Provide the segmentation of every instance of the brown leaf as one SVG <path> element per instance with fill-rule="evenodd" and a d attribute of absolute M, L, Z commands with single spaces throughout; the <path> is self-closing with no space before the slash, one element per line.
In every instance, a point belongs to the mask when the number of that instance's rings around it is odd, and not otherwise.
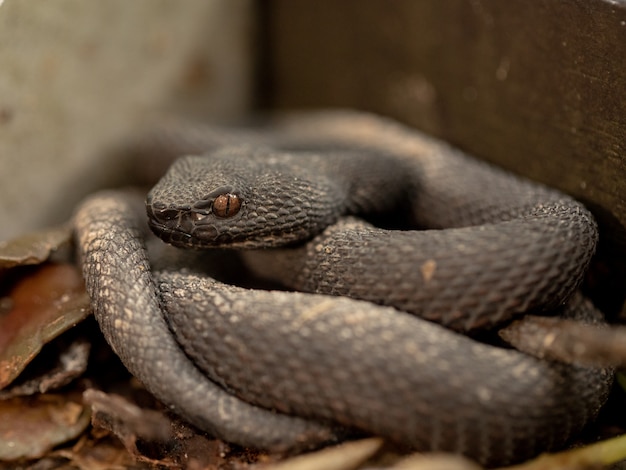
<path fill-rule="evenodd" d="M 104 429 L 118 437 L 128 452 L 139 462 L 148 463 L 156 467 L 177 469 L 182 468 L 194 469 L 223 468 L 238 468 L 236 464 L 244 465 L 248 462 L 255 459 L 257 454 L 231 452 L 231 447 L 222 441 L 208 437 L 174 417 L 170 418 L 161 410 L 140 407 L 132 403 L 128 398 L 92 389 L 83 392 L 84 401 L 91 405 L 93 416 L 92 423 L 95 430 Z"/>
<path fill-rule="evenodd" d="M 45 354 L 38 356 L 28 369 L 28 373 L 23 374 L 8 387 L 0 391 L 0 400 L 19 396 L 23 396 L 52 391 L 66 385 L 84 373 L 87 368 L 91 344 L 87 339 L 80 337 L 71 341 L 54 341 L 47 347 L 56 346 L 50 352 L 47 348 Z M 36 366 L 36 373 L 32 374 L 32 366 Z"/>
<path fill-rule="evenodd" d="M 70 226 L 60 226 L 26 234 L 11 240 L 0 242 L 0 270 L 8 269 L 17 266 L 40 264 L 47 260 L 53 252 L 68 244 L 71 239 L 71 230 Z"/>
<path fill-rule="evenodd" d="M 378 452 L 383 447 L 383 440 L 379 438 L 370 438 L 326 448 L 319 451 L 305 454 L 295 457 L 264 467 L 269 470 L 352 470 L 357 468 L 364 462 Z"/>
<path fill-rule="evenodd" d="M 596 325 L 584 323 L 575 320 L 556 317 L 547 317 L 528 315 L 515 321 L 498 332 L 501 338 L 519 350 L 542 359 L 554 360 L 566 363 L 594 367 L 601 367 L 626 366 L 626 327 L 611 325 Z"/>
<path fill-rule="evenodd" d="M 2 418 L 0 422 L 0 460 L 13 460 L 25 458 L 29 459 L 39 457 L 53 447 L 59 444 L 75 438 L 89 425 L 90 417 L 89 410 L 83 406 L 79 397 L 71 398 L 67 396 L 55 395 L 39 395 L 28 398 L 15 398 L 0 402 L 0 414 Z"/>
<path fill-rule="evenodd" d="M 89 299 L 84 289 L 81 275 L 74 266 L 67 264 L 48 264 L 37 268 L 35 272 L 19 281 L 12 289 L 3 304 L 9 304 L 10 310 L 0 316 L 0 389 L 5 387 L 15 379 L 46 343 L 84 319 L 90 314 Z"/>
<path fill-rule="evenodd" d="M 109 430 L 119 437 L 131 453 L 137 453 L 135 447 L 135 441 L 139 438 L 150 441 L 166 441 L 172 437 L 170 420 L 161 413 L 155 410 L 141 408 L 133 404 L 121 396 L 106 393 L 92 389 L 88 389 L 83 393 L 84 401 L 92 407 L 94 425 Z"/>

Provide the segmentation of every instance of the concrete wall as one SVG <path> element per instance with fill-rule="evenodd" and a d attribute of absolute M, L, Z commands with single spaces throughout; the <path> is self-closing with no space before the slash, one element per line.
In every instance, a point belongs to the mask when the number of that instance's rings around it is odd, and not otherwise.
<path fill-rule="evenodd" d="M 0 3 L 0 241 L 23 231 L 63 221 L 70 214 L 77 200 L 97 186 L 103 186 L 116 179 L 115 166 L 108 159 L 107 150 L 133 131 L 146 116 L 163 109 L 227 117 L 246 111 L 250 100 L 251 33 L 253 2 L 249 0 L 54 0 L 6 0 Z"/>

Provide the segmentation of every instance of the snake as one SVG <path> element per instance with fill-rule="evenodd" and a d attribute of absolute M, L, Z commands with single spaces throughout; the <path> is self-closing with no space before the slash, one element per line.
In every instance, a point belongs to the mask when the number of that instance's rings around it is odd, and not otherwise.
<path fill-rule="evenodd" d="M 100 193 L 84 201 L 74 214 L 76 245 L 94 312 L 104 336 L 129 370 L 178 415 L 205 432 L 240 445 L 286 452 L 308 448 L 358 435 L 379 435 L 404 449 L 459 452 L 485 465 L 507 464 L 563 446 L 595 418 L 608 396 L 613 370 L 544 361 L 494 342 L 489 332 L 526 313 L 561 315 L 589 323 L 600 323 L 603 315 L 578 291 L 599 237 L 593 216 L 581 203 L 562 193 L 477 160 L 446 143 L 380 116 L 350 111 L 296 113 L 236 128 L 169 122 L 141 138 L 138 152 L 175 161 L 146 196 L 121 191 Z M 151 232 L 173 247 L 174 261 L 150 258 Z M 269 282 L 271 287 L 236 285 L 248 275 Z M 218 263 L 225 263 L 231 275 L 220 279 Z"/>

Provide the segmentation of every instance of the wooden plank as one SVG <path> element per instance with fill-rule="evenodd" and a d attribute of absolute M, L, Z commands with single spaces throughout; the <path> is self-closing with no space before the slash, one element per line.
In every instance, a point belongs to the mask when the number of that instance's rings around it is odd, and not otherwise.
<path fill-rule="evenodd" d="M 265 4 L 266 33 L 269 45 L 266 65 L 267 105 L 278 108 L 343 106 L 365 109 L 391 116 L 445 139 L 471 153 L 519 173 L 564 190 L 587 203 L 600 221 L 602 238 L 599 259 L 591 281 L 599 291 L 595 297 L 608 311 L 622 306 L 626 290 L 626 0 L 444 0 L 440 1 L 380 0 L 271 0 Z"/>

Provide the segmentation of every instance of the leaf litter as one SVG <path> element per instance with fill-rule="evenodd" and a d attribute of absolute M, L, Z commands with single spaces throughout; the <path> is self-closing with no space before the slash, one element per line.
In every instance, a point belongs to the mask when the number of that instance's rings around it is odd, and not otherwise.
<path fill-rule="evenodd" d="M 210 437 L 179 420 L 149 394 L 124 368 L 103 340 L 93 320 L 80 274 L 71 259 L 71 230 L 65 226 L 29 234 L 9 242 L 0 243 L 0 450 L 0 469 L 192 469 L 277 469 L 309 470 L 380 469 L 475 470 L 481 468 L 463 457 L 432 453 L 408 455 L 390 449 L 378 438 L 349 442 L 299 456 L 274 455 L 238 447 Z M 611 437 L 624 432 L 625 392 L 616 389 L 613 409 L 603 414 L 610 416 L 603 432 L 610 439 L 554 454 L 544 455 L 508 470 L 537 470 L 619 468 L 617 463 L 626 459 L 626 436 Z M 601 432 L 598 428 L 591 431 L 588 440 L 595 441 Z"/>

